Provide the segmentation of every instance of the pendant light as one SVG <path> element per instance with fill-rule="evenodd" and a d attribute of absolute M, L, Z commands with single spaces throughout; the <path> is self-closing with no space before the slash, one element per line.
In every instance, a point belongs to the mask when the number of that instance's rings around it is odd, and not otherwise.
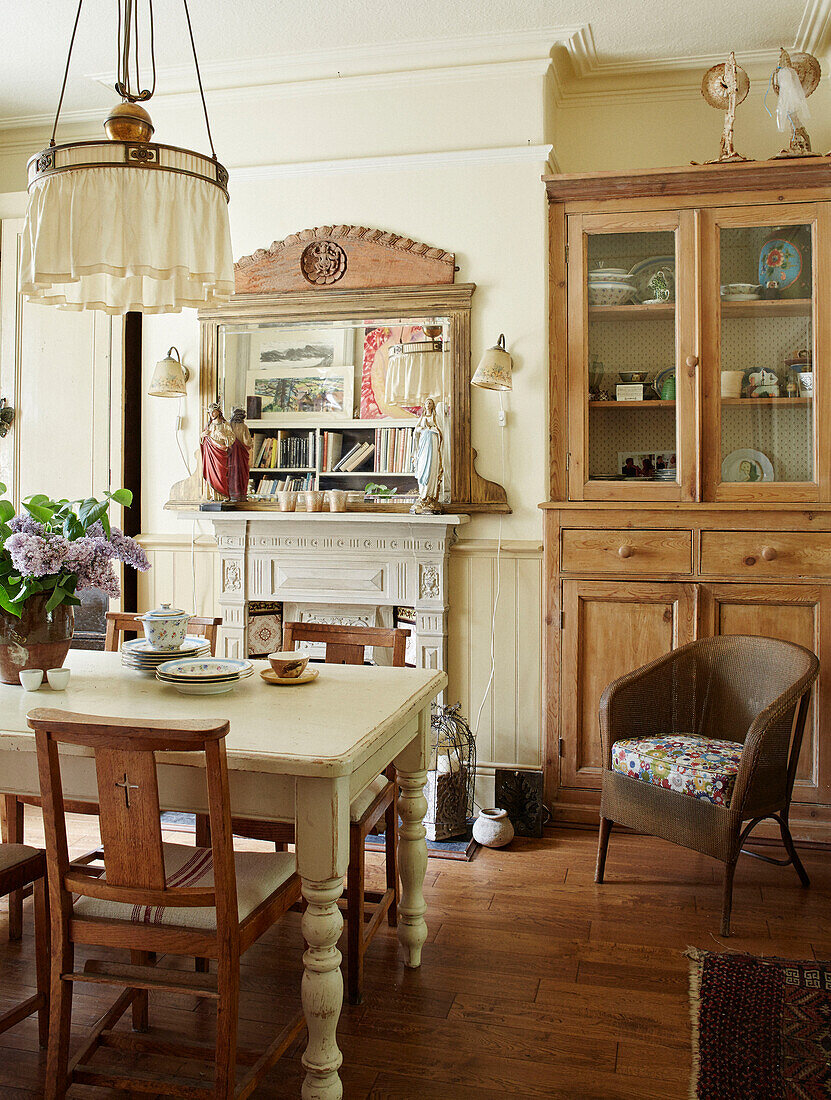
<path fill-rule="evenodd" d="M 140 104 L 152 98 L 156 83 L 152 0 L 146 0 L 151 72 L 150 86 L 143 89 L 139 63 L 140 0 L 118 0 L 118 54 L 116 91 L 123 101 L 110 111 L 104 123 L 106 138 L 58 145 L 55 138 L 83 1 L 79 0 L 50 144 L 28 162 L 29 201 L 22 243 L 21 290 L 28 299 L 71 310 L 98 309 L 110 314 L 179 312 L 182 307 L 205 307 L 227 300 L 235 288 L 228 215 L 227 171 L 215 155 L 187 1 L 183 1 L 211 155 L 150 141 L 154 128 L 148 112 Z"/>

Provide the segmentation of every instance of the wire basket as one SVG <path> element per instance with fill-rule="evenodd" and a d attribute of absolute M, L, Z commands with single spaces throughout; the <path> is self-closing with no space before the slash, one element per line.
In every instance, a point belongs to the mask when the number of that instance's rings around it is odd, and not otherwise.
<path fill-rule="evenodd" d="M 473 813 L 474 786 L 476 771 L 476 749 L 474 737 L 466 720 L 460 713 L 461 703 L 450 706 L 432 705 L 431 726 L 433 735 L 430 764 L 425 791 L 428 807 L 424 822 L 428 841 L 442 840 L 466 834 L 469 820 Z"/>

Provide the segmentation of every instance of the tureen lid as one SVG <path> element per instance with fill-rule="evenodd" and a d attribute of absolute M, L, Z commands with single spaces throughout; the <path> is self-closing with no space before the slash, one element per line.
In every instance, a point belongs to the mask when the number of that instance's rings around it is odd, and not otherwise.
<path fill-rule="evenodd" d="M 141 620 L 159 620 L 185 617 L 189 617 L 189 613 L 179 609 L 172 608 L 170 604 L 166 603 L 162 603 L 159 608 L 150 611 L 141 616 L 137 616 Z"/>

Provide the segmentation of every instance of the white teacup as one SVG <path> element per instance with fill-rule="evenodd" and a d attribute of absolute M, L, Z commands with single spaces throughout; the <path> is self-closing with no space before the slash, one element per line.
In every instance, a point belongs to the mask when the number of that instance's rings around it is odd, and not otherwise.
<path fill-rule="evenodd" d="M 19 672 L 19 680 L 26 691 L 35 691 L 39 689 L 43 681 L 43 669 L 26 669 Z"/>
<path fill-rule="evenodd" d="M 737 398 L 741 397 L 741 391 L 744 375 L 744 371 L 721 371 L 721 394 L 722 398 Z"/>
<path fill-rule="evenodd" d="M 62 691 L 67 688 L 70 680 L 71 670 L 68 668 L 54 668 L 47 670 L 47 679 L 50 687 L 56 691 Z"/>

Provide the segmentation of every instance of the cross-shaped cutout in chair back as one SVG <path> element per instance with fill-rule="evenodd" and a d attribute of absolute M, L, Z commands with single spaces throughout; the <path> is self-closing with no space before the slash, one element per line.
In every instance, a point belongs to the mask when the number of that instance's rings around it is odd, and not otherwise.
<path fill-rule="evenodd" d="M 288 622 L 283 624 L 283 648 L 287 651 L 294 650 L 296 642 L 307 642 L 326 643 L 325 663 L 364 664 L 366 647 L 378 647 L 392 650 L 392 665 L 396 667 L 405 666 L 406 639 L 410 636 L 410 630 L 399 628 L 386 628 L 307 622 Z"/>
<path fill-rule="evenodd" d="M 71 713 L 39 708 L 28 715 L 29 725 L 35 730 L 51 889 L 54 864 L 59 890 L 135 905 L 158 906 L 212 906 L 218 903 L 213 889 L 167 885 L 162 837 L 156 752 L 204 752 L 216 881 L 227 884 L 231 892 L 221 907 L 228 912 L 236 912 L 227 768 L 224 739 L 229 727 L 227 721 L 141 722 Z M 92 748 L 96 770 L 101 835 L 105 865 L 105 880 L 87 870 L 69 867 L 58 743 Z"/>

